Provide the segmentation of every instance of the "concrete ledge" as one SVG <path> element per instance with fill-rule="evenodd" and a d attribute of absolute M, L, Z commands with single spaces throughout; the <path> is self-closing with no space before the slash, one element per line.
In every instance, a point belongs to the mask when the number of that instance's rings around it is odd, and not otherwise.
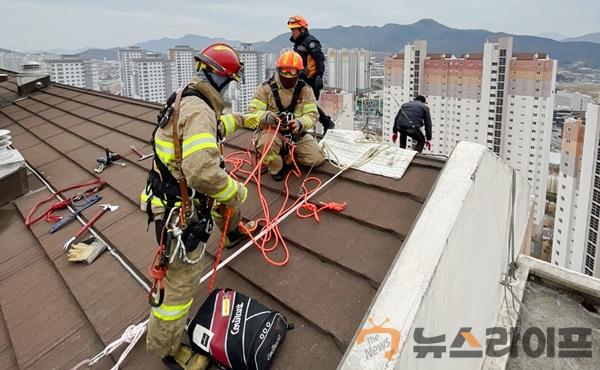
<path fill-rule="evenodd" d="M 547 281 L 560 286 L 566 289 L 575 291 L 595 298 L 600 299 L 600 279 L 596 278 L 557 266 L 531 257 L 523 255 L 519 259 L 520 264 L 529 268 L 529 273 L 537 276 Z"/>
<path fill-rule="evenodd" d="M 514 228 L 515 259 L 528 232 L 529 208 L 529 187 L 526 180 L 516 174 L 514 200 L 512 196 L 514 170 L 484 146 L 461 141 L 448 160 L 402 249 L 394 261 L 367 314 L 340 364 L 340 369 L 481 369 L 484 358 L 450 358 L 447 351 L 441 359 L 434 359 L 432 355 L 422 359 L 415 358 L 413 334 L 416 328 L 423 328 L 425 337 L 445 335 L 445 345 L 449 345 L 461 327 L 471 327 L 476 338 L 485 338 L 485 329 L 495 325 L 504 295 L 503 287 L 500 283 L 507 267 L 510 229 Z M 400 334 L 399 344 L 395 348 L 393 338 Z M 514 203 L 514 223 L 510 223 L 512 206 Z"/>

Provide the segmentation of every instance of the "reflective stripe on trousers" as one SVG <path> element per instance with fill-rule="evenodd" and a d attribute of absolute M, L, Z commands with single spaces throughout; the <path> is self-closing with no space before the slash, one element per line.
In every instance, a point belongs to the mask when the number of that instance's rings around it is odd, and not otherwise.
<path fill-rule="evenodd" d="M 193 301 L 191 298 L 186 304 L 180 305 L 166 305 L 164 304 L 158 307 L 152 307 L 152 314 L 157 318 L 164 321 L 173 321 L 178 319 L 186 315 L 189 311 Z"/>

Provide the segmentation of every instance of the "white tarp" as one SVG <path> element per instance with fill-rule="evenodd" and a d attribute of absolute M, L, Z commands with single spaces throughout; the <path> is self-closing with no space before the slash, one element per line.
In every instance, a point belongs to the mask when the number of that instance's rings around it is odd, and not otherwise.
<path fill-rule="evenodd" d="M 324 150 L 326 158 L 336 163 L 341 166 L 346 166 L 356 163 L 357 159 L 370 151 L 377 154 L 365 162 L 354 168 L 361 171 L 396 179 L 400 179 L 410 164 L 416 153 L 412 150 L 401 149 L 397 146 L 389 143 L 380 143 L 368 140 L 361 131 L 356 131 L 333 129 L 335 130 L 329 130 L 320 143 Z"/>

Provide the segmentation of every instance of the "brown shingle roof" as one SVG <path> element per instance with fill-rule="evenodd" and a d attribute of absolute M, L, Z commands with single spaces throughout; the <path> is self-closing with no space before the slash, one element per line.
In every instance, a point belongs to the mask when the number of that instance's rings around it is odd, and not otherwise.
<path fill-rule="evenodd" d="M 324 214 L 320 223 L 292 218 L 282 223 L 281 228 L 290 249 L 290 262 L 284 268 L 267 265 L 255 249 L 249 249 L 217 274 L 217 286 L 236 289 L 282 312 L 297 328 L 288 335 L 272 368 L 335 368 L 367 310 L 387 270 L 411 228 L 442 167 L 444 162 L 417 155 L 400 181 L 350 170 L 315 197 L 314 201 L 344 201 L 349 204 L 341 214 Z M 146 232 L 146 215 L 138 208 L 138 196 L 144 184 L 150 161 L 139 162 L 129 148 L 132 143 L 146 151 L 159 105 L 55 84 L 0 110 L 0 127 L 13 130 L 15 147 L 21 149 L 29 163 L 57 188 L 93 178 L 96 158 L 103 155 L 104 145 L 125 156 L 126 167 L 112 166 L 100 174 L 110 185 L 102 191 L 103 203 L 119 204 L 119 210 L 102 218 L 95 228 L 117 249 L 138 273 L 148 279 L 147 269 L 152 259 L 156 244 L 153 232 Z M 68 303 L 88 325 L 86 331 L 64 332 L 64 341 L 74 340 L 76 333 L 85 333 L 90 344 L 85 350 L 64 348 L 72 358 L 67 367 L 99 350 L 98 340 L 105 345 L 118 337 L 127 325 L 143 320 L 149 313 L 144 290 L 110 254 L 106 253 L 90 266 L 68 264 L 61 247 L 80 225 L 74 224 L 52 235 L 47 234 L 48 224 L 39 223 L 21 237 L 33 243 L 38 254 L 42 251 L 46 263 L 31 272 L 42 289 L 52 283 L 45 276 L 60 276 L 64 282 L 52 288 L 62 290 L 56 297 L 71 297 Z M 284 195 L 281 185 L 266 177 L 262 185 L 272 211 L 279 209 Z M 161 367 L 160 362 L 148 355 L 140 343 L 126 363 L 147 368 Z M 18 322 L 37 314 L 35 310 L 24 308 L 21 316 L 8 318 L 8 331 L 11 338 L 28 337 Z M 32 205 L 49 194 L 43 190 L 18 199 L 15 203 L 23 218 Z M 246 149 L 252 133 L 243 130 L 227 141 L 226 152 Z M 243 208 L 245 218 L 259 217 L 260 207 L 257 198 L 251 195 Z M 325 181 L 338 170 L 326 163 L 311 173 Z M 2 302 L 22 293 L 15 287 L 0 284 Z M 46 337 L 59 329 L 41 326 L 42 347 L 57 338 Z M 15 346 L 15 354 L 19 363 L 26 361 L 28 352 Z M 194 307 L 198 307 L 207 294 L 204 283 L 199 290 Z M 209 242 L 208 253 L 214 255 L 218 232 L 214 232 Z M 63 316 L 54 325 L 65 331 L 71 324 Z M 49 359 L 45 365 L 63 367 L 67 363 Z M 300 187 L 300 179 L 291 180 L 292 194 Z M 90 209 L 82 213 L 89 218 L 96 210 Z M 249 185 L 250 195 L 255 193 L 255 185 Z M 233 252 L 225 251 L 223 259 Z"/>

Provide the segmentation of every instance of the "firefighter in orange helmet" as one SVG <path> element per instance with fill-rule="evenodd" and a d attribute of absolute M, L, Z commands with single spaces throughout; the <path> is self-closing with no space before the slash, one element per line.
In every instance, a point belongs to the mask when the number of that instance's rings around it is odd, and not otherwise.
<path fill-rule="evenodd" d="M 300 77 L 313 89 L 316 100 L 319 100 L 320 92 L 324 88 L 323 77 L 325 70 L 325 57 L 319 40 L 308 31 L 308 21 L 301 15 L 293 15 L 288 20 L 288 27 L 291 32 L 291 36 L 290 40 L 294 45 L 293 49 L 302 57 L 305 68 Z M 331 118 L 318 107 L 319 116 L 319 120 L 323 126 L 325 133 L 329 128 L 333 129 L 335 125 Z"/>
<path fill-rule="evenodd" d="M 299 78 L 304 66 L 303 60 L 300 55 L 292 50 L 282 53 L 277 62 L 277 73 L 269 80 L 265 82 L 258 88 L 249 104 L 246 126 L 252 126 L 259 125 L 261 129 L 257 139 L 257 149 L 261 154 L 264 147 L 270 143 L 274 133 L 273 128 L 277 126 L 278 118 L 283 120 L 280 129 L 282 135 L 286 137 L 295 145 L 294 156 L 298 164 L 308 166 L 319 166 L 324 160 L 324 156 L 314 137 L 306 132 L 315 126 L 318 116 L 316 101 L 312 88 Z M 288 162 L 283 160 L 290 154 L 290 149 L 280 137 L 276 136 L 269 152 L 265 155 L 264 162 L 273 178 L 277 181 L 283 180 Z"/>
<path fill-rule="evenodd" d="M 203 258 L 204 246 L 214 222 L 220 230 L 226 234 L 226 246 L 232 246 L 246 237 L 239 228 L 241 217 L 240 207 L 247 197 L 247 190 L 245 186 L 231 177 L 221 165 L 219 138 L 229 135 L 244 125 L 244 116 L 238 113 L 223 114 L 224 103 L 222 95 L 229 82 L 240 79 L 243 66 L 236 51 L 229 45 L 218 43 L 204 48 L 195 58 L 196 75 L 183 91 L 179 106 L 179 120 L 175 123 L 169 111 L 176 103 L 175 93 L 168 99 L 167 104 L 159 116 L 159 124 L 153 135 L 153 142 L 155 156 L 146 187 L 141 195 L 141 208 L 148 212 L 149 220 L 155 222 L 157 240 L 172 240 L 163 236 L 175 225 L 169 217 L 173 210 L 183 203 L 178 180 L 181 169 L 187 181 L 188 195 L 195 205 L 195 211 L 183 233 L 185 253 L 168 263 L 164 284 L 164 299 L 153 302 L 149 320 L 146 340 L 148 350 L 160 358 L 169 369 L 184 370 L 202 370 L 208 366 L 208 358 L 192 352 L 190 347 L 181 344 L 181 338 L 189 311 L 203 271 L 209 261 Z M 224 223 L 222 211 L 225 206 L 232 210 L 228 230 L 223 230 Z M 175 139 L 181 142 L 181 165 L 177 164 Z M 177 249 L 174 237 L 172 243 L 164 246 L 170 249 L 169 256 Z M 178 124 L 178 138 L 173 137 L 173 124 Z M 245 225 L 252 230 L 254 224 L 250 222 Z"/>

